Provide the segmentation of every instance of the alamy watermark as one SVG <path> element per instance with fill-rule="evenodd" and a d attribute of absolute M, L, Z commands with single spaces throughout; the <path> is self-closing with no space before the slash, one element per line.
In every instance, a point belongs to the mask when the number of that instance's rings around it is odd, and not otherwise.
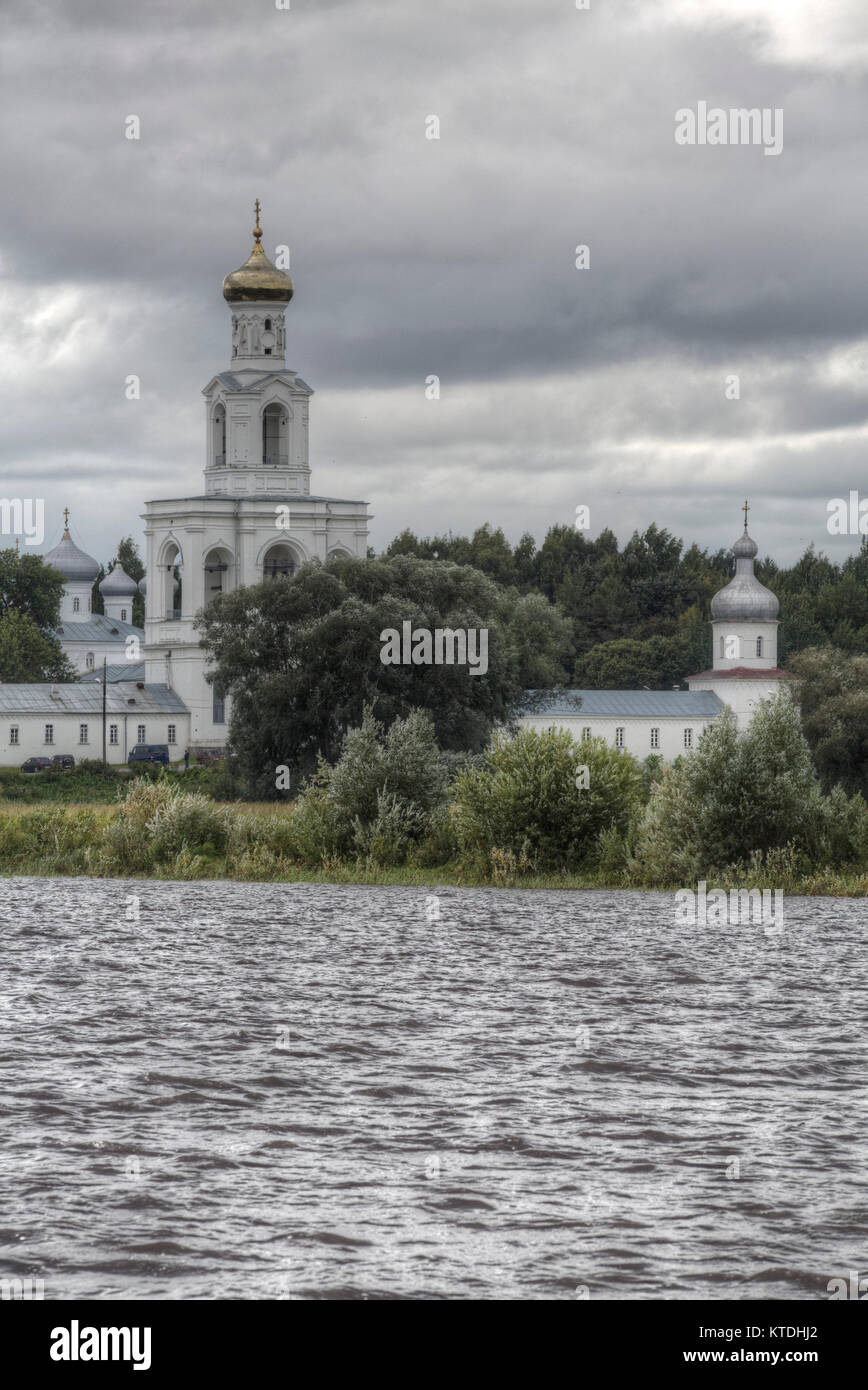
<path fill-rule="evenodd" d="M 707 890 L 707 881 L 698 881 L 696 892 L 685 888 L 676 892 L 676 909 L 675 920 L 678 925 L 698 926 L 749 925 L 761 925 L 766 936 L 778 936 L 783 932 L 784 916 L 783 889 L 731 889 L 728 894 L 724 889 Z"/>
<path fill-rule="evenodd" d="M 403 621 L 401 634 L 395 629 L 385 629 L 380 633 L 381 648 L 380 657 L 382 664 L 403 665 L 468 665 L 470 675 L 485 675 L 488 669 L 488 629 L 441 629 L 413 628 L 411 621 Z"/>
<path fill-rule="evenodd" d="M 13 499 L 1 498 L 0 503 L 0 534 L 23 536 L 27 545 L 41 545 L 45 539 L 44 518 L 44 499 Z"/>
<path fill-rule="evenodd" d="M 707 101 L 699 100 L 695 113 L 691 108 L 681 108 L 675 112 L 675 141 L 680 145 L 762 145 L 764 155 L 779 156 L 783 147 L 783 110 L 779 108 L 709 108 Z"/>
<path fill-rule="evenodd" d="M 868 535 L 868 497 L 860 500 L 858 490 L 851 489 L 847 500 L 840 498 L 830 499 L 827 503 L 827 530 L 830 535 Z"/>

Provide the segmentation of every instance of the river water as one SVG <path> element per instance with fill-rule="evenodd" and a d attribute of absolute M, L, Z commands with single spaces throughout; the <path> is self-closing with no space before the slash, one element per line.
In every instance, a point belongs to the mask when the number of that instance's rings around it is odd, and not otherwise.
<path fill-rule="evenodd" d="M 44 1279 L 45 1299 L 84 1298 L 818 1299 L 831 1279 L 868 1267 L 866 1030 L 868 902 L 788 898 L 780 936 L 754 926 L 678 926 L 671 895 L 32 879 L 1 879 L 3 1083 L 0 1111 L 0 1274 Z"/>

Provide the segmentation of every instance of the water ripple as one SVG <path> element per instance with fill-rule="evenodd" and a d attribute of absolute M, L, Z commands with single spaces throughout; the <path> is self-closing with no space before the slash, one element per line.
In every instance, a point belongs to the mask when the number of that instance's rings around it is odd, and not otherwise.
<path fill-rule="evenodd" d="M 43 1277 L 47 1298 L 571 1298 L 586 1285 L 594 1298 L 822 1298 L 829 1278 L 868 1264 L 862 1177 L 868 1148 L 865 1021 L 868 902 L 836 899 L 787 899 L 784 936 L 769 940 L 759 927 L 676 926 L 670 896 L 653 893 L 533 893 L 439 889 L 440 921 L 427 921 L 429 889 L 12 879 L 0 881 L 4 953 L 0 1004 L 7 1078 L 0 1104 L 0 1267 L 5 1275 Z M 139 920 L 127 920 L 132 894 L 139 898 Z"/>

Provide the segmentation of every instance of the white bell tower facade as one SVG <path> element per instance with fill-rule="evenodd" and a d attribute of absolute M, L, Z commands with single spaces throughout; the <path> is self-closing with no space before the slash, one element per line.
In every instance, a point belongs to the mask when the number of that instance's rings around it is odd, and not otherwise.
<path fill-rule="evenodd" d="M 229 369 L 216 374 L 204 389 L 207 422 L 203 494 L 149 502 L 144 517 L 147 542 L 146 647 L 146 682 L 166 682 L 191 709 L 191 746 L 215 747 L 226 741 L 230 711 L 223 694 L 206 680 L 207 670 L 194 621 L 197 613 L 218 594 L 243 586 L 289 577 L 305 562 L 338 554 L 366 557 L 369 519 L 366 502 L 311 495 L 308 436 L 311 389 L 286 362 L 285 314 L 294 291 L 290 276 L 272 264 L 262 248 L 257 199 L 253 250 L 246 263 L 223 280 L 223 294 L 231 311 L 231 356 Z"/>
<path fill-rule="evenodd" d="M 757 579 L 753 569 L 758 547 L 746 530 L 749 505 L 744 503 L 744 531 L 731 548 L 735 563 L 735 574 L 728 584 L 714 595 L 711 602 L 712 668 L 687 678 L 690 691 L 713 691 L 735 713 L 739 727 L 747 727 L 760 702 L 769 699 L 787 685 L 788 675 L 777 666 L 779 601 L 776 596 Z"/>

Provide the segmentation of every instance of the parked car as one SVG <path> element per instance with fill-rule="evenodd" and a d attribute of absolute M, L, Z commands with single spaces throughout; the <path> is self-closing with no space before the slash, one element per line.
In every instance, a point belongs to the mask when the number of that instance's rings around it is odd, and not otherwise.
<path fill-rule="evenodd" d="M 75 765 L 75 759 L 73 755 L 67 754 L 54 755 L 51 761 L 53 766 L 60 769 L 74 769 Z"/>
<path fill-rule="evenodd" d="M 22 773 L 36 773 L 36 772 L 49 769 L 52 765 L 52 759 L 45 757 L 38 757 L 34 756 L 27 759 L 21 766 Z"/>
<path fill-rule="evenodd" d="M 197 765 L 204 766 L 212 765 L 222 760 L 224 753 L 222 749 L 216 748 L 201 748 L 194 751 L 194 758 Z"/>
<path fill-rule="evenodd" d="M 169 748 L 167 744 L 143 744 L 134 746 L 129 755 L 127 763 L 158 763 L 168 766 L 169 762 Z"/>

